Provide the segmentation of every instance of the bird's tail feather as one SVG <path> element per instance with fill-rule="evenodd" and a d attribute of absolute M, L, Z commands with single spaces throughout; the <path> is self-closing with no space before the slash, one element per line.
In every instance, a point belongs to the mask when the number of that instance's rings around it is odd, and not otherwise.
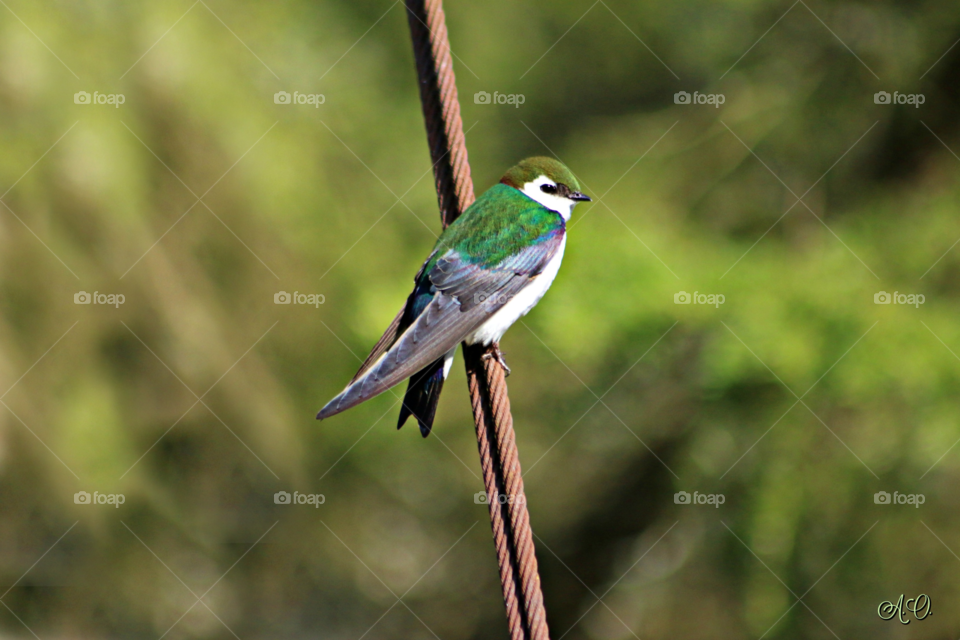
<path fill-rule="evenodd" d="M 411 415 L 417 420 L 421 434 L 425 438 L 431 433 L 441 391 L 449 369 L 448 361 L 452 359 L 452 353 L 435 361 L 409 378 L 408 385 L 403 401 L 399 417 L 398 430 L 402 427 Z"/>

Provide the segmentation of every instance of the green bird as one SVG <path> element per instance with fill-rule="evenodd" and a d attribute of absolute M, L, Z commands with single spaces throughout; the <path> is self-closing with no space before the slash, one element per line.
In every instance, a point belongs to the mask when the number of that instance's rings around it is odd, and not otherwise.
<path fill-rule="evenodd" d="M 423 438 L 431 431 L 442 386 L 450 370 L 457 343 L 493 345 L 492 354 L 510 374 L 498 345 L 505 331 L 537 304 L 557 276 L 566 243 L 566 225 L 577 202 L 592 200 L 582 193 L 574 174 L 562 163 L 546 156 L 525 159 L 505 173 L 498 184 L 486 191 L 464 213 L 445 229 L 414 279 L 415 284 L 398 319 L 390 326 L 349 385 L 319 412 L 316 419 L 325 419 L 368 400 L 409 378 L 399 418 L 398 429 L 412 416 L 417 420 Z"/>

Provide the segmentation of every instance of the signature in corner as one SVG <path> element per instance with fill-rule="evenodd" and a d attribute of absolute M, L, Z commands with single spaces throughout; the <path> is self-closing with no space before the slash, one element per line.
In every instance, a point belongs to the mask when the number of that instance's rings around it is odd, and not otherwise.
<path fill-rule="evenodd" d="M 909 624 L 910 620 L 904 617 L 904 610 L 911 612 L 918 621 L 923 620 L 932 614 L 932 602 L 929 596 L 922 594 L 914 598 L 907 599 L 904 603 L 904 596 L 902 593 L 896 603 L 888 601 L 882 602 L 878 607 L 878 614 L 881 619 L 886 620 L 892 620 L 895 614 L 901 624 Z"/>

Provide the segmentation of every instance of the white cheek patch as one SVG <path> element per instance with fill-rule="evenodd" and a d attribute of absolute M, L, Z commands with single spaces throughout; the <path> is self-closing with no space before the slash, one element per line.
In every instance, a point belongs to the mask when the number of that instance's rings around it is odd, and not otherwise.
<path fill-rule="evenodd" d="M 533 181 L 525 184 L 521 190 L 526 195 L 551 210 L 555 211 L 561 215 L 565 221 L 569 220 L 574 206 L 576 202 L 567 198 L 552 194 L 545 193 L 540 189 L 544 185 L 556 186 L 556 183 L 545 176 L 541 175 Z"/>

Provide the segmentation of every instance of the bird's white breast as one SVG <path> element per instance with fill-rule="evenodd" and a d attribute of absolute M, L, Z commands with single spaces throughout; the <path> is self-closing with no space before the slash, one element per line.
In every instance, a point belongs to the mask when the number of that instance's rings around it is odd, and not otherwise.
<path fill-rule="evenodd" d="M 548 263 L 541 274 L 537 276 L 482 325 L 464 339 L 470 345 L 480 343 L 487 345 L 493 342 L 498 342 L 505 332 L 520 318 L 528 313 L 540 300 L 552 284 L 560 268 L 565 247 L 566 236 L 565 234 L 555 255 Z"/>

